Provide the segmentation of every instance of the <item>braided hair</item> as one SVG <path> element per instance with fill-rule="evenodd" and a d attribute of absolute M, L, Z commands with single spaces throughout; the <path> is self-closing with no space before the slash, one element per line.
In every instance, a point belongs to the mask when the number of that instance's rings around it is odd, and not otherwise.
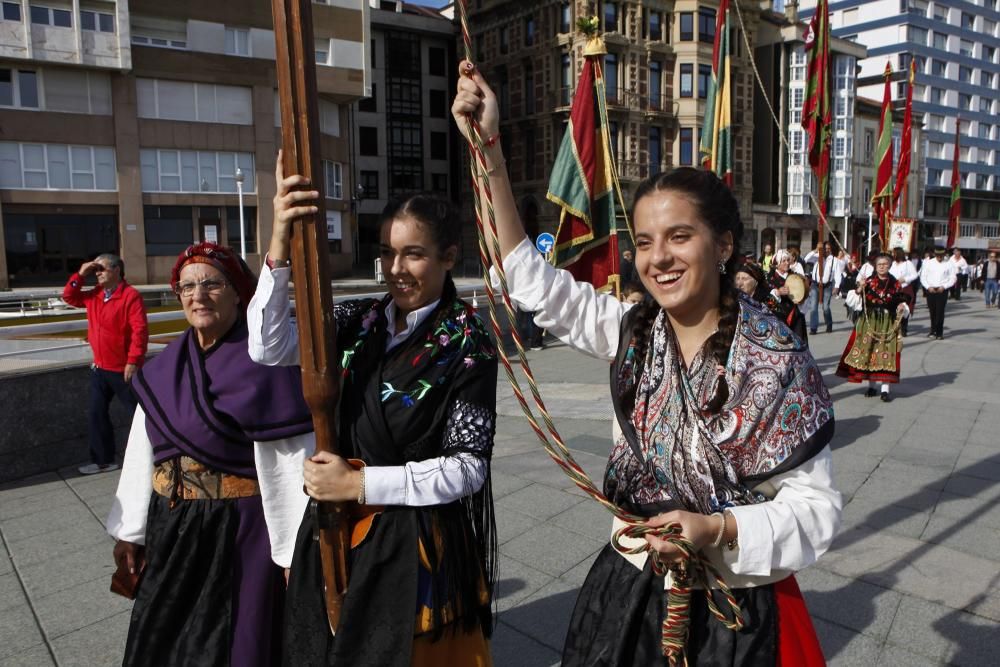
<path fill-rule="evenodd" d="M 732 236 L 733 252 L 727 260 L 721 273 L 718 300 L 720 317 L 717 330 L 707 342 L 709 352 L 720 367 L 725 368 L 738 323 L 739 309 L 739 292 L 734 283 L 734 276 L 739 263 L 738 251 L 744 228 L 740 216 L 738 204 L 730 189 L 713 172 L 686 167 L 682 167 L 649 177 L 638 186 L 632 204 L 632 211 L 644 197 L 661 192 L 673 192 L 684 196 L 695 208 L 699 217 L 709 228 L 717 239 L 728 233 Z M 623 399 L 623 404 L 628 411 L 632 410 L 644 363 L 653 324 L 661 309 L 655 300 L 648 298 L 635 308 L 631 334 L 637 371 L 634 381 Z M 729 388 L 724 376 L 720 374 L 714 394 L 703 409 L 716 415 L 729 399 Z"/>

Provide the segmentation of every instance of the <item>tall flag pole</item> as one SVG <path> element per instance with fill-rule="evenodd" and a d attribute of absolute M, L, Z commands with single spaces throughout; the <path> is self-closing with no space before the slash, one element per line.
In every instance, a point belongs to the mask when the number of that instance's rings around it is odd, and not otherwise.
<path fill-rule="evenodd" d="M 805 40 L 805 49 L 807 56 L 807 84 L 802 113 L 803 125 L 808 137 L 808 155 L 809 163 L 818 185 L 819 216 L 818 227 L 820 243 L 824 243 L 826 219 L 832 128 L 831 87 L 830 76 L 831 60 L 829 48 L 830 34 L 828 0 L 819 0 L 814 14 L 809 24 Z M 819 283 L 819 299 L 823 298 L 824 257 L 822 250 L 818 257 Z"/>
<path fill-rule="evenodd" d="M 703 166 L 717 175 L 731 188 L 733 184 L 731 65 L 730 48 L 729 0 L 721 0 L 717 13 L 712 65 L 712 76 L 708 87 L 704 121 L 700 146 Z"/>
<path fill-rule="evenodd" d="M 892 144 L 891 65 L 887 63 L 884 73 L 885 82 L 882 108 L 881 113 L 881 123 L 876 152 L 875 176 L 876 184 L 872 199 L 872 205 L 879 224 L 879 236 L 881 247 L 885 248 L 885 237 L 887 218 L 891 215 L 892 205 L 892 169 L 893 155 Z"/>
<path fill-rule="evenodd" d="M 958 236 L 960 218 L 961 214 L 961 181 L 959 164 L 960 146 L 960 133 L 961 117 L 956 118 L 956 131 L 953 160 L 951 182 L 951 193 L 948 226 L 947 243 L 947 247 L 953 247 Z"/>
<path fill-rule="evenodd" d="M 560 224 L 556 236 L 554 263 L 559 267 L 567 269 L 577 280 L 591 283 L 599 290 L 618 292 L 620 288 L 619 248 L 615 206 L 614 174 L 601 61 L 607 52 L 604 41 L 596 35 L 598 23 L 595 17 L 579 19 L 578 27 L 589 39 L 584 50 L 585 60 L 573 100 L 568 127 L 553 166 L 546 197 L 561 207 Z"/>
<path fill-rule="evenodd" d="M 912 99 L 915 80 L 915 58 L 911 57 L 909 69 L 909 75 L 902 133 L 900 155 L 896 173 L 896 179 L 893 189 L 891 210 L 895 211 L 899 210 L 900 195 L 903 195 L 903 212 L 904 216 L 907 204 L 905 199 L 911 160 L 912 132 Z"/>

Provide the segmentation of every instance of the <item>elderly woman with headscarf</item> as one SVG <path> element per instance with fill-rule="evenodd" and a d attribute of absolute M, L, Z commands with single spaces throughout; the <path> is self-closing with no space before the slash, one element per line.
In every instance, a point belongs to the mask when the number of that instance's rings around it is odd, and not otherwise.
<path fill-rule="evenodd" d="M 142 573 L 125 647 L 124 665 L 271 665 L 279 661 L 281 613 L 284 590 L 283 570 L 291 565 L 291 541 L 307 502 L 303 486 L 303 463 L 314 444 L 310 414 L 304 400 L 298 367 L 265 367 L 252 362 L 248 353 L 246 311 L 257 281 L 234 251 L 209 242 L 189 247 L 177 258 L 170 281 L 190 327 L 137 373 L 132 383 L 139 403 L 128 440 L 122 474 L 106 528 L 118 540 L 113 553 L 118 567 Z"/>
<path fill-rule="evenodd" d="M 791 274 L 802 275 L 801 271 L 792 270 L 793 255 L 787 250 L 779 249 L 774 256 L 772 264 L 772 269 L 768 277 L 772 295 L 780 301 L 779 307 L 773 310 L 785 323 L 804 343 L 808 344 L 808 340 L 805 316 L 799 309 L 797 304 L 789 297 L 790 291 L 786 284 L 787 279 Z"/>

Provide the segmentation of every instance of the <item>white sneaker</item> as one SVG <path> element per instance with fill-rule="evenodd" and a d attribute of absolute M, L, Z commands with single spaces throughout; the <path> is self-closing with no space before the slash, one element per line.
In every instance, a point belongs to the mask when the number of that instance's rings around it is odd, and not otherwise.
<path fill-rule="evenodd" d="M 112 463 L 103 465 L 99 465 L 95 463 L 91 463 L 78 468 L 78 472 L 83 475 L 90 475 L 117 470 L 120 466 L 116 463 Z"/>

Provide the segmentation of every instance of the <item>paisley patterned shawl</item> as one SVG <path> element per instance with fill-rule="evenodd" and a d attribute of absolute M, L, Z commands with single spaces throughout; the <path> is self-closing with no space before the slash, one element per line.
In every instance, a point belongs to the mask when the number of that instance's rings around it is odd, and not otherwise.
<path fill-rule="evenodd" d="M 834 427 L 832 404 L 820 372 L 806 346 L 764 306 L 748 298 L 741 298 L 738 324 L 725 373 L 730 392 L 729 400 L 717 416 L 703 409 L 715 392 L 720 367 L 703 346 L 686 370 L 666 316 L 662 311 L 655 321 L 632 413 L 627 415 L 619 399 L 634 381 L 634 342 L 631 338 L 631 317 L 624 318 L 619 356 L 612 369 L 613 396 L 622 436 L 613 448 L 605 478 L 605 493 L 618 504 L 644 514 L 679 509 L 708 513 L 765 499 L 750 489 L 770 477 L 796 468 L 822 450 L 832 438 Z"/>

